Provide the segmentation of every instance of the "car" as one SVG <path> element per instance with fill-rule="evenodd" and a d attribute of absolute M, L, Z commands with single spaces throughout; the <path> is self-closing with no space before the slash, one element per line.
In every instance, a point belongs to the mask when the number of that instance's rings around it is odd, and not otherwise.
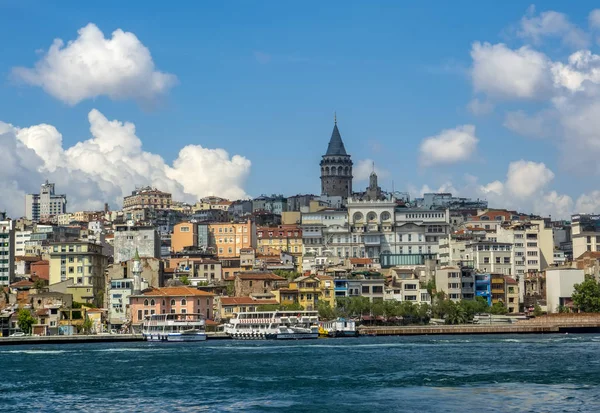
<path fill-rule="evenodd" d="M 11 333 L 10 337 L 23 337 L 27 335 L 23 332 L 16 332 L 12 334 Z"/>

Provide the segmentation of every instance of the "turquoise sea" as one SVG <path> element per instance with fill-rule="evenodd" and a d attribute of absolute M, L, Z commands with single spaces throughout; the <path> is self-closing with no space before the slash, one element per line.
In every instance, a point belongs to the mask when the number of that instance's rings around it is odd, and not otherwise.
<path fill-rule="evenodd" d="M 600 412 L 600 337 L 595 335 L 507 335 L 503 336 L 456 336 L 374 337 L 283 342 L 267 341 L 209 341 L 201 343 L 120 343 L 0 347 L 0 412 L 196 412 L 200 411 L 291 412 L 542 412 Z"/>

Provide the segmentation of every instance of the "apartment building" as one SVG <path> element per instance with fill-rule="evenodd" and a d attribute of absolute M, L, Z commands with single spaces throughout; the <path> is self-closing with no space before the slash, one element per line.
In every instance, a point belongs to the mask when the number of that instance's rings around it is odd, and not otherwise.
<path fill-rule="evenodd" d="M 443 267 L 436 270 L 435 275 L 436 290 L 446 293 L 446 297 L 454 301 L 459 301 L 465 299 L 473 299 L 475 295 L 475 281 L 473 271 L 471 268 L 454 266 L 452 267 Z"/>
<path fill-rule="evenodd" d="M 136 226 L 120 225 L 115 228 L 113 245 L 114 247 L 114 262 L 116 263 L 131 260 L 134 256 L 137 249 L 139 256 L 144 257 L 161 258 L 161 242 L 159 234 L 154 227 L 148 226 Z"/>
<path fill-rule="evenodd" d="M 573 252 L 573 258 L 575 259 L 579 258 L 585 251 L 600 252 L 600 215 L 584 214 L 579 214 L 571 216 L 571 232 Z"/>
<path fill-rule="evenodd" d="M 250 219 L 244 222 L 210 223 L 208 227 L 210 234 L 210 246 L 214 248 L 219 258 L 226 258 L 239 257 L 241 249 L 246 248 L 256 248 L 256 226 Z"/>
<path fill-rule="evenodd" d="M 102 246 L 94 243 L 78 241 L 69 241 L 65 242 L 57 242 L 51 244 L 50 260 L 50 285 L 70 280 L 72 281 L 71 291 L 75 301 L 91 303 L 99 307 L 103 305 L 102 299 L 105 289 L 105 279 L 104 272 L 107 266 L 108 258 L 102 254 Z"/>
<path fill-rule="evenodd" d="M 123 206 L 124 211 L 147 208 L 157 209 L 161 210 L 170 209 L 172 205 L 172 195 L 169 193 L 160 191 L 160 190 L 148 186 L 134 190 L 131 195 L 124 197 Z"/>
<path fill-rule="evenodd" d="M 30 220 L 34 222 L 39 222 L 41 219 L 46 220 L 52 216 L 55 216 L 66 213 L 67 198 L 65 194 L 60 195 L 55 193 L 55 184 L 47 181 L 41 185 L 40 194 L 29 194 L 25 195 L 25 216 Z"/>
<path fill-rule="evenodd" d="M 14 253 L 15 249 L 15 229 L 12 220 L 4 220 L 0 222 L 0 287 L 4 287 L 9 285 L 14 281 L 15 265 L 15 257 Z"/>

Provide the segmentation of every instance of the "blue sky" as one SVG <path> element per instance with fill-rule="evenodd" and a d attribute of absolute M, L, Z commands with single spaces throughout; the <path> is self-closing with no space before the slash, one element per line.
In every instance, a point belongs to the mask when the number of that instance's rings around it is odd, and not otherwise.
<path fill-rule="evenodd" d="M 596 191 L 597 172 L 581 171 L 561 161 L 564 151 L 561 139 L 528 138 L 504 126 L 507 113 L 522 110 L 530 116 L 546 108 L 554 95 L 541 95 L 531 99 L 497 96 L 489 86 L 474 87 L 472 48 L 474 42 L 504 43 L 511 51 L 527 45 L 555 62 L 566 62 L 570 54 L 583 48 L 597 54 L 598 47 L 587 19 L 594 2 L 543 2 L 532 11 L 528 2 L 478 2 L 474 1 L 374 2 L 346 1 L 292 3 L 275 1 L 247 2 L 193 2 L 183 5 L 160 2 L 133 2 L 103 1 L 100 6 L 82 2 L 0 1 L 0 34 L 4 40 L 0 61 L 0 121 L 22 128 L 42 124 L 52 124 L 61 134 L 65 149 L 91 137 L 88 113 L 95 108 L 108 119 L 134 123 L 144 151 L 160 155 L 170 165 L 186 145 L 225 149 L 231 155 L 242 155 L 253 164 L 240 184 L 247 194 L 276 193 L 315 193 L 319 192 L 318 163 L 327 146 L 336 111 L 342 137 L 355 162 L 373 159 L 381 173 L 381 186 L 418 193 L 423 188 L 451 188 L 466 196 L 486 196 L 499 203 L 509 198 L 507 172 L 510 163 L 521 160 L 545 165 L 554 175 L 533 192 L 515 189 L 521 200 L 500 205 L 557 214 L 538 202 L 550 193 L 571 198 L 573 211 L 580 196 Z M 88 23 L 94 23 L 108 40 L 115 29 L 133 33 L 150 52 L 156 70 L 176 76 L 177 83 L 150 103 L 131 98 L 115 99 L 101 94 L 70 104 L 15 76 L 14 67 L 32 68 L 43 57 L 55 38 L 73 41 Z M 424 139 L 463 125 L 474 125 L 477 145 L 468 155 L 452 162 L 420 162 L 420 148 Z M 549 10 L 564 14 L 570 23 L 589 34 L 590 42 L 583 47 L 564 46 L 568 28 L 551 35 L 528 36 L 519 34 L 522 17 L 536 18 Z M 494 106 L 492 113 L 474 115 L 467 107 L 474 96 Z M 487 193 L 479 189 L 497 180 L 504 183 L 504 192 Z M 358 187 L 367 186 L 364 181 L 354 183 Z M 130 190 L 131 181 L 120 184 Z"/>

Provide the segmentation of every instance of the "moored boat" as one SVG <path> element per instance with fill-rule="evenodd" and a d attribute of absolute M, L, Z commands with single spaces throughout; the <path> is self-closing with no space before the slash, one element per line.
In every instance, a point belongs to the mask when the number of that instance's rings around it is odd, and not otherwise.
<path fill-rule="evenodd" d="M 142 333 L 144 338 L 148 341 L 185 342 L 196 341 L 202 341 L 206 340 L 206 336 L 205 329 L 206 321 L 203 314 L 185 313 L 173 313 L 169 314 L 154 314 L 149 316 L 144 320 Z"/>
<path fill-rule="evenodd" d="M 242 312 L 234 314 L 234 316 L 224 327 L 224 332 L 234 339 L 268 339 L 285 340 L 314 339 L 318 338 L 319 332 L 317 311 L 268 311 L 264 312 Z"/>
<path fill-rule="evenodd" d="M 354 337 L 358 336 L 358 332 L 356 328 L 356 324 L 355 321 L 342 318 L 337 318 L 336 320 L 321 322 L 319 326 L 319 335 L 323 337 Z"/>

